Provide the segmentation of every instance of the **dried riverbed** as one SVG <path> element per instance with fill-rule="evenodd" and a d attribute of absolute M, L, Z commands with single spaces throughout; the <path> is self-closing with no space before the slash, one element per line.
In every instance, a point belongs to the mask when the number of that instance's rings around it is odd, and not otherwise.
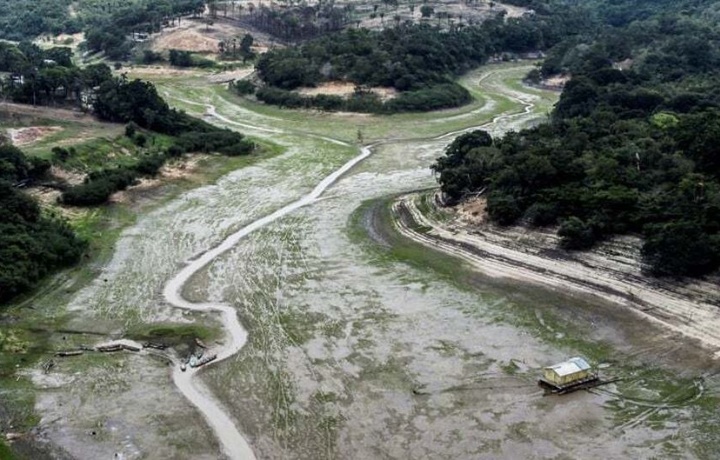
<path fill-rule="evenodd" d="M 177 308 L 162 296 L 167 283 L 186 266 L 239 230 L 307 195 L 319 182 L 359 153 L 354 144 L 360 131 L 365 142 L 374 142 L 372 155 L 349 171 L 313 202 L 259 226 L 202 267 L 180 288 L 186 302 L 231 306 L 250 335 L 241 351 L 197 375 L 251 446 L 257 458 L 569 458 L 588 456 L 607 458 L 704 457 L 715 444 L 711 430 L 717 384 L 702 359 L 681 372 L 646 362 L 666 351 L 661 344 L 647 343 L 633 362 L 627 348 L 612 354 L 623 338 L 612 341 L 576 330 L 579 324 L 558 319 L 557 297 L 540 290 L 501 286 L 469 278 L 461 264 L 395 239 L 379 224 L 380 244 L 367 240 L 363 216 L 366 201 L 434 185 L 428 166 L 453 137 L 447 134 L 483 124 L 494 134 L 526 125 L 546 113 L 555 95 L 525 88 L 516 83 L 528 67 L 510 66 L 483 69 L 463 79 L 484 100 L 470 108 L 420 116 L 356 117 L 282 111 L 241 101 L 201 80 L 159 82 L 164 92 L 181 108 L 283 146 L 286 153 L 232 173 L 211 186 L 192 191 L 149 214 L 122 235 L 113 258 L 96 281 L 73 297 L 68 308 L 74 326 L 117 337 L 143 323 L 220 324 L 214 314 Z M 218 458 L 223 450 L 214 432 L 191 403 L 173 386 L 170 368 L 142 355 L 64 360 L 49 374 L 32 373 L 39 388 L 40 435 L 75 458 Z M 579 352 L 607 362 L 606 371 L 627 379 L 595 393 L 578 393 L 562 398 L 543 397 L 534 382 L 539 367 Z M 591 317 L 598 313 L 584 300 L 563 298 Z M 211 345 L 222 349 L 232 343 L 227 337 Z M 600 329 L 612 335 L 612 325 Z"/>

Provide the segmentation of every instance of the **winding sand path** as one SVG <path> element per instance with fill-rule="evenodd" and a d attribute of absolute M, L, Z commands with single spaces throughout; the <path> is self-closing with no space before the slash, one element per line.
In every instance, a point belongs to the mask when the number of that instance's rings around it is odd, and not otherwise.
<path fill-rule="evenodd" d="M 235 308 L 227 304 L 193 303 L 183 298 L 182 289 L 189 279 L 219 256 L 232 248 L 242 239 L 253 232 L 300 208 L 311 204 L 342 176 L 357 164 L 372 154 L 370 147 L 363 147 L 360 154 L 346 163 L 319 183 L 311 192 L 300 199 L 246 226 L 229 236 L 218 246 L 192 261 L 167 283 L 164 290 L 164 296 L 167 302 L 176 307 L 190 310 L 220 313 L 222 322 L 230 341 L 221 348 L 213 350 L 217 355 L 217 362 L 227 359 L 239 351 L 247 341 L 247 332 L 239 321 Z M 201 368 L 189 368 L 184 372 L 176 365 L 173 375 L 173 379 L 178 388 L 187 398 L 204 416 L 216 434 L 228 457 L 232 459 L 255 459 L 254 454 L 250 446 L 227 414 L 205 386 L 193 378 Z"/>

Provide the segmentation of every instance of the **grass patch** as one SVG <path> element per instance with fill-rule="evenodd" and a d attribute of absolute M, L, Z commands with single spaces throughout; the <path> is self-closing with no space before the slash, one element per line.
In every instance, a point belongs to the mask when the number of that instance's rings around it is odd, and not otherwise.
<path fill-rule="evenodd" d="M 219 113 L 228 116 L 234 116 L 248 123 L 276 127 L 290 134 L 314 133 L 356 143 L 360 130 L 364 142 L 395 138 L 411 138 L 419 140 L 489 122 L 501 112 L 520 112 L 523 104 L 499 93 L 493 86 L 504 86 L 507 81 L 515 82 L 523 78 L 533 66 L 523 63 L 485 66 L 459 79 L 459 83 L 471 91 L 475 101 L 460 108 L 424 113 L 410 113 L 391 115 L 351 115 L 343 116 L 315 111 L 282 109 L 241 97 L 228 90 L 225 85 L 209 85 L 200 79 L 191 78 L 181 81 L 156 81 L 162 90 L 171 94 L 173 105 L 185 109 L 190 113 L 201 115 L 205 111 L 204 103 L 216 104 Z M 557 93 L 546 91 L 547 99 L 555 99 Z M 196 101 L 199 105 L 186 103 L 182 99 Z M 487 76 L 478 80 L 477 75 Z"/>
<path fill-rule="evenodd" d="M 365 201 L 351 214 L 346 231 L 350 240 L 374 254 L 373 261 L 389 268 L 392 263 L 403 262 L 423 271 L 430 268 L 444 280 L 450 282 L 462 289 L 468 289 L 467 283 L 463 282 L 466 274 L 470 273 L 469 268 L 465 263 L 447 254 L 429 249 L 406 238 L 395 231 L 392 217 L 391 204 L 396 197 Z M 373 215 L 375 221 L 371 225 L 380 233 L 384 244 L 380 247 L 368 234 L 365 225 Z"/>
<path fill-rule="evenodd" d="M 208 343 L 207 342 L 220 338 L 222 334 L 221 329 L 194 323 L 192 324 L 162 324 L 140 325 L 133 326 L 127 332 L 127 337 L 139 341 L 145 341 L 158 342 L 170 347 L 181 345 L 193 344 L 196 338 Z"/>
<path fill-rule="evenodd" d="M 130 167 L 135 165 L 143 155 L 163 152 L 175 142 L 173 137 L 142 130 L 137 131 L 147 139 L 144 147 L 140 147 L 130 138 L 124 135 L 120 135 L 113 137 L 99 137 L 77 144 L 72 145 L 73 153 L 64 161 L 60 163 L 64 168 L 84 173 L 94 170 L 121 167 Z M 52 157 L 50 152 L 38 156 L 47 157 Z"/>
<path fill-rule="evenodd" d="M 16 456 L 15 456 L 9 447 L 1 440 L 0 441 L 0 459 L 7 460 L 17 460 L 20 458 Z"/>

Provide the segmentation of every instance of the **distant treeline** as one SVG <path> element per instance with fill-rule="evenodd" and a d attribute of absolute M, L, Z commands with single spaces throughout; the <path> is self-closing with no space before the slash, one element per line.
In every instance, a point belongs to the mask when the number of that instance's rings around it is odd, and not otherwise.
<path fill-rule="evenodd" d="M 58 34 L 63 32 L 75 33 L 80 31 L 81 25 L 79 21 L 70 17 L 69 7 L 73 0 L 0 0 L 0 39 L 19 41 L 36 37 L 41 34 L 46 33 Z"/>
<path fill-rule="evenodd" d="M 85 32 L 88 49 L 95 52 L 103 51 L 111 59 L 123 59 L 128 57 L 134 44 L 127 37 L 133 33 L 147 33 L 159 31 L 163 25 L 179 20 L 181 16 L 193 14 L 202 14 L 205 7 L 205 0 L 141 0 L 127 1 L 105 0 L 87 0 L 76 2 L 69 0 L 0 0 L 0 39 L 20 41 L 33 39 L 42 34 L 52 34 Z M 70 5 L 73 4 L 75 14 L 71 16 Z"/>
<path fill-rule="evenodd" d="M 573 74 L 554 110 L 549 123 L 493 140 L 482 131 L 458 137 L 434 166 L 443 190 L 451 201 L 461 200 L 467 194 L 485 190 L 490 218 L 499 224 L 523 223 L 539 226 L 558 224 L 563 247 L 583 250 L 615 234 L 636 234 L 644 237 L 643 258 L 648 271 L 657 275 L 698 276 L 712 272 L 720 266 L 720 79 L 715 70 L 720 62 L 720 31 L 712 16 L 713 8 L 705 14 L 672 13 L 678 5 L 667 2 L 640 2 L 625 0 L 611 2 L 618 11 L 637 9 L 651 13 L 617 28 L 615 16 L 605 19 L 613 24 L 565 40 L 552 48 L 535 78 L 563 72 Z M 694 2 L 707 7 L 710 2 Z"/>
<path fill-rule="evenodd" d="M 256 67 L 260 77 L 270 89 L 258 90 L 257 97 L 264 102 L 292 107 L 310 106 L 330 110 L 354 108 L 372 112 L 417 111 L 455 106 L 468 102 L 469 96 L 461 87 L 450 90 L 450 86 L 460 86 L 452 80 L 462 73 L 483 64 L 492 56 L 502 52 L 520 53 L 546 49 L 558 43 L 564 38 L 578 34 L 587 27 L 588 19 L 571 9 L 563 13 L 546 16 L 535 14 L 520 18 L 505 18 L 502 14 L 475 26 L 455 27 L 448 31 L 428 24 L 403 24 L 380 31 L 352 29 L 318 38 L 299 46 L 273 50 L 260 57 Z M 332 98 L 301 98 L 288 92 L 299 87 L 313 87 L 325 81 L 349 81 L 361 87 L 390 87 L 407 94 L 385 104 L 381 104 L 366 97 L 342 102 Z"/>

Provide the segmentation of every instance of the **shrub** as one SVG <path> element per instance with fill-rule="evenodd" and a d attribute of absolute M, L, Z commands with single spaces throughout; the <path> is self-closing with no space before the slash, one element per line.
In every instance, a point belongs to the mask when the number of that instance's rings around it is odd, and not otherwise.
<path fill-rule="evenodd" d="M 587 249 L 593 246 L 597 240 L 597 236 L 592 226 L 589 224 L 574 216 L 562 221 L 558 234 L 561 238 L 560 244 L 563 248 L 571 250 L 580 250 Z"/>
<path fill-rule="evenodd" d="M 237 94 L 242 95 L 249 95 L 254 94 L 256 90 L 256 86 L 251 82 L 247 80 L 238 80 L 233 83 L 230 83 L 230 88 L 234 90 Z"/>

